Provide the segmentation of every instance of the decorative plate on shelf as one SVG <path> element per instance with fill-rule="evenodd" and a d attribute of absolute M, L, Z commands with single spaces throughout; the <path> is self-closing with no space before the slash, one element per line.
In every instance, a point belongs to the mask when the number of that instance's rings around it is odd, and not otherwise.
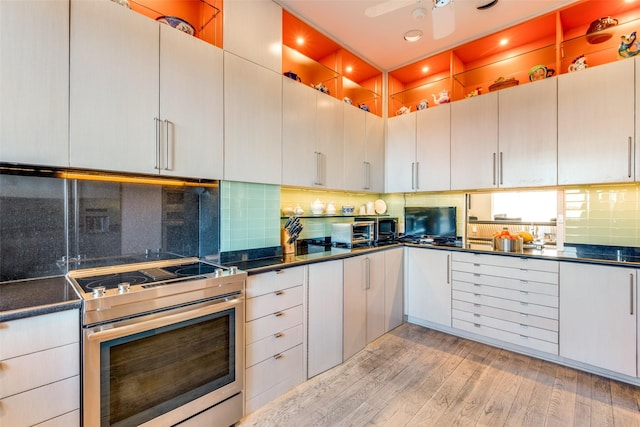
<path fill-rule="evenodd" d="M 374 202 L 374 207 L 376 214 L 382 215 L 383 214 L 387 211 L 387 206 L 385 202 L 383 200 L 379 199 Z"/>

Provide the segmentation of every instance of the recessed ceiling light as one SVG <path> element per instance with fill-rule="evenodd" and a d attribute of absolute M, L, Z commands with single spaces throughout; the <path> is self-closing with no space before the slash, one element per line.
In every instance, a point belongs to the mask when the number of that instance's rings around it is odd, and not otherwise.
<path fill-rule="evenodd" d="M 417 41 L 422 37 L 423 33 L 421 30 L 413 29 L 415 30 L 410 30 L 405 33 L 404 35 L 404 39 L 409 42 L 413 42 Z"/>
<path fill-rule="evenodd" d="M 298 37 L 296 41 L 298 45 L 303 45 L 304 43 L 304 38 L 302 37 Z"/>
<path fill-rule="evenodd" d="M 499 44 L 501 45 L 499 46 L 504 46 L 508 44 L 508 39 L 504 39 L 500 40 Z"/>
<path fill-rule="evenodd" d="M 422 72 L 425 73 L 429 71 L 429 67 L 428 66 L 424 66 L 423 68 L 422 66 Z"/>
<path fill-rule="evenodd" d="M 353 71 L 353 67 L 351 66 L 347 66 L 346 68 L 346 72 L 349 73 Z"/>

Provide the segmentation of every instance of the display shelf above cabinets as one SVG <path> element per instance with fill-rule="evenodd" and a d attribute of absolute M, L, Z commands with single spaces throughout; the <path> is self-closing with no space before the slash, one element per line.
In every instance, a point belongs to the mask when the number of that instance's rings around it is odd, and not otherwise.
<path fill-rule="evenodd" d="M 282 50 L 282 70 L 283 74 L 301 83 L 315 88 L 332 96 L 377 115 L 382 116 L 382 103 L 381 99 L 382 85 L 382 72 L 378 70 L 283 9 L 282 21 L 283 25 L 282 36 L 283 43 Z"/>
<path fill-rule="evenodd" d="M 402 91 L 394 94 L 390 96 L 389 116 L 393 116 L 411 113 L 424 108 L 432 108 L 438 105 L 435 100 L 440 100 L 441 95 L 443 95 L 445 90 L 447 94 L 451 92 L 451 79 L 448 77 L 432 81 L 423 85 Z"/>
<path fill-rule="evenodd" d="M 122 4 L 128 4 L 131 9 L 136 12 L 155 20 L 161 17 L 166 17 L 177 18 L 189 24 L 179 23 L 177 28 L 184 28 L 193 27 L 194 32 L 194 36 L 222 49 L 222 0 L 112 0 Z"/>

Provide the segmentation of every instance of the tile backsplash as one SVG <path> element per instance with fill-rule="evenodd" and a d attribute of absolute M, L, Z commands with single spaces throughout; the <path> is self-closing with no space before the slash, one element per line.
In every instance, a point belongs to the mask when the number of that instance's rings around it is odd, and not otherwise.
<path fill-rule="evenodd" d="M 620 184 L 608 186 L 587 186 L 575 188 L 566 188 L 565 193 L 565 242 L 569 243 L 626 246 L 640 247 L 640 184 Z"/>

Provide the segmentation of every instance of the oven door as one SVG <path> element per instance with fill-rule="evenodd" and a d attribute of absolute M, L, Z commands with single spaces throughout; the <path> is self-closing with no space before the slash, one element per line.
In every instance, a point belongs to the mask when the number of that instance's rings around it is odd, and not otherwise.
<path fill-rule="evenodd" d="M 204 411 L 225 411 L 212 417 L 231 425 L 243 417 L 242 390 L 243 386 L 244 302 L 242 293 L 235 296 L 192 305 L 142 317 L 85 329 L 83 340 L 83 418 L 85 426 L 167 426 L 176 424 Z"/>

